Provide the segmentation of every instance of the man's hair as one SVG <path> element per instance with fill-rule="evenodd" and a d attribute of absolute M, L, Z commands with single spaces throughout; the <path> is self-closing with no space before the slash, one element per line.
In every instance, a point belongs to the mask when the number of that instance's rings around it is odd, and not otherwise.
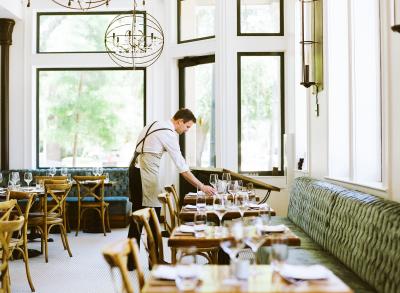
<path fill-rule="evenodd" d="M 181 108 L 183 109 L 178 110 L 173 117 L 174 121 L 175 120 L 183 119 L 184 124 L 185 123 L 189 121 L 193 121 L 193 123 L 196 123 L 196 118 L 191 110 L 185 108 Z"/>

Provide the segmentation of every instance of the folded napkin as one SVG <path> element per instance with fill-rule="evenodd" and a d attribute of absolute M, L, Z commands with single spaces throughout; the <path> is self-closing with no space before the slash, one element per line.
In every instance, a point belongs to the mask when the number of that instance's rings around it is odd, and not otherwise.
<path fill-rule="evenodd" d="M 288 228 L 283 224 L 279 224 L 281 225 L 264 225 L 261 229 L 262 232 L 270 233 L 283 232 Z"/>
<path fill-rule="evenodd" d="M 204 195 L 206 194 L 202 191 L 199 191 L 199 193 L 195 192 L 190 192 L 186 194 L 189 196 L 197 196 L 199 194 L 200 195 Z"/>
<path fill-rule="evenodd" d="M 184 233 L 194 233 L 194 231 L 195 233 L 194 226 L 184 225 L 180 225 L 178 229 L 179 232 Z"/>
<path fill-rule="evenodd" d="M 157 266 L 154 270 L 151 271 L 152 276 L 157 279 L 174 280 L 176 279 L 177 273 L 176 267 L 164 265 L 159 265 L 161 266 Z"/>
<path fill-rule="evenodd" d="M 309 266 L 301 265 L 295 265 L 285 264 L 280 271 L 280 273 L 284 278 L 288 278 L 302 280 L 314 280 L 327 279 L 331 273 L 332 272 L 325 267 L 321 265 L 313 265 Z"/>
<path fill-rule="evenodd" d="M 193 210 L 197 210 L 197 206 L 195 205 L 188 204 L 184 206 L 184 209 Z"/>
<path fill-rule="evenodd" d="M 267 208 L 268 206 L 268 205 L 264 203 L 265 204 L 260 204 L 250 203 L 249 206 L 249 208 L 254 209 L 258 209 Z"/>

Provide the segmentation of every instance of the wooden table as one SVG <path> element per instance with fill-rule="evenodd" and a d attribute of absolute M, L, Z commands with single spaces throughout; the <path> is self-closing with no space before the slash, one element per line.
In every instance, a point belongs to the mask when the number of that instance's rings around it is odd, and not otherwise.
<path fill-rule="evenodd" d="M 196 205 L 197 195 L 196 193 L 188 193 L 190 194 L 186 194 L 183 200 L 183 205 L 187 205 L 188 204 L 192 205 Z M 213 204 L 213 198 L 215 197 L 208 195 L 205 196 L 206 200 L 206 204 L 211 205 Z M 260 199 L 257 195 L 255 199 L 258 202 Z"/>
<path fill-rule="evenodd" d="M 171 259 L 172 263 L 176 263 L 176 252 L 178 248 L 186 247 L 207 248 L 219 247 L 220 243 L 226 240 L 233 239 L 228 234 L 225 228 L 225 233 L 221 233 L 220 235 L 216 235 L 215 231 L 221 228 L 216 226 L 207 226 L 207 232 L 205 237 L 197 238 L 192 234 L 188 233 L 181 233 L 176 227 L 173 231 L 168 241 L 168 245 L 171 249 Z M 275 233 L 266 235 L 267 238 L 263 245 L 266 246 L 271 246 L 271 236 L 279 235 L 286 236 L 289 246 L 300 246 L 302 240 L 289 229 L 283 233 Z"/>
<path fill-rule="evenodd" d="M 225 265 L 203 265 L 201 268 L 200 278 L 201 280 L 195 292 L 220 293 L 240 292 L 255 293 L 275 293 L 279 292 L 308 293 L 352 293 L 353 291 L 342 281 L 332 273 L 328 279 L 303 282 L 297 285 L 291 284 L 280 277 L 277 273 L 273 273 L 269 265 L 258 265 L 251 268 L 252 276 L 249 277 L 248 281 L 234 281 L 228 282 L 229 276 L 229 266 Z M 141 292 L 146 293 L 180 292 L 175 285 L 175 281 L 164 281 L 158 280 L 151 276 L 145 284 Z"/>
<path fill-rule="evenodd" d="M 197 210 L 195 209 L 188 209 L 184 207 L 182 207 L 181 212 L 180 210 L 179 216 L 182 221 L 192 221 L 194 220 L 194 216 Z M 228 210 L 226 214 L 224 215 L 223 220 L 230 220 L 241 217 L 240 212 L 236 210 Z M 213 221 L 218 223 L 219 221 L 218 217 L 213 211 L 211 206 L 207 206 L 207 219 L 211 219 Z M 246 211 L 245 210 L 244 217 L 257 216 L 259 215 L 259 209 L 250 209 Z M 275 216 L 276 212 L 271 208 L 271 216 Z"/>

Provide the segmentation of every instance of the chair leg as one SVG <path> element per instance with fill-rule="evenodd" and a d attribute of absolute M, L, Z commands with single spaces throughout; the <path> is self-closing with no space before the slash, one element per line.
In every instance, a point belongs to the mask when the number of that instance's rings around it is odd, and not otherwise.
<path fill-rule="evenodd" d="M 31 277 L 29 263 L 28 252 L 27 245 L 24 245 L 24 249 L 22 254 L 25 265 L 27 279 L 32 292 L 35 292 L 35 290 Z"/>
<path fill-rule="evenodd" d="M 64 249 L 65 251 L 67 249 L 66 246 L 64 235 L 61 231 L 61 227 L 60 229 L 60 234 L 62 242 Z"/>
<path fill-rule="evenodd" d="M 101 217 L 102 225 L 104 236 L 106 236 L 105 223 L 105 211 L 106 211 L 104 207 L 102 207 L 101 210 Z"/>
<path fill-rule="evenodd" d="M 77 212 L 78 217 L 78 221 L 77 228 L 75 236 L 78 236 L 78 233 L 80 229 L 81 213 L 81 209 L 79 203 L 78 206 L 78 214 Z"/>
<path fill-rule="evenodd" d="M 110 231 L 111 233 L 110 220 L 109 209 L 107 206 L 106 210 L 106 214 L 108 231 Z"/>
<path fill-rule="evenodd" d="M 63 225 L 60 226 L 61 232 L 64 236 L 66 246 L 69 256 L 72 257 L 72 255 L 69 245 L 67 236 L 65 228 Z"/>
<path fill-rule="evenodd" d="M 48 260 L 48 230 L 47 225 L 45 225 L 43 230 L 43 234 L 42 234 L 44 242 L 45 261 L 47 264 Z"/>

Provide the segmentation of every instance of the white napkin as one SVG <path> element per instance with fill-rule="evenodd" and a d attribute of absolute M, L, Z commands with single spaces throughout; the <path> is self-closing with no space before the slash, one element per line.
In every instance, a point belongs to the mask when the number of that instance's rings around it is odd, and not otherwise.
<path fill-rule="evenodd" d="M 295 265 L 285 264 L 280 271 L 280 274 L 285 278 L 290 278 L 302 280 L 312 280 L 327 279 L 331 273 L 327 268 L 321 265 L 313 265 L 309 266 L 301 265 Z"/>
<path fill-rule="evenodd" d="M 249 204 L 249 208 L 255 209 L 259 209 L 268 207 L 268 205 L 264 203 L 265 204 L 261 204 L 251 203 Z"/>
<path fill-rule="evenodd" d="M 279 224 L 281 225 L 264 225 L 261 230 L 264 232 L 269 233 L 279 232 L 283 232 L 288 228 L 283 224 Z"/>
<path fill-rule="evenodd" d="M 178 231 L 182 233 L 193 233 L 195 232 L 194 227 L 195 226 L 184 225 L 180 225 Z"/>
<path fill-rule="evenodd" d="M 165 265 L 162 265 L 158 266 L 151 272 L 153 277 L 159 279 L 171 280 L 175 280 L 177 275 L 177 272 L 176 267 L 169 266 Z"/>
<path fill-rule="evenodd" d="M 187 194 L 187 195 L 192 196 L 196 196 L 199 194 L 196 192 L 190 192 L 188 193 Z M 205 195 L 206 194 L 202 191 L 199 191 L 200 196 L 201 195 Z"/>
<path fill-rule="evenodd" d="M 197 210 L 197 206 L 195 205 L 188 204 L 183 207 L 186 209 L 193 210 Z"/>

